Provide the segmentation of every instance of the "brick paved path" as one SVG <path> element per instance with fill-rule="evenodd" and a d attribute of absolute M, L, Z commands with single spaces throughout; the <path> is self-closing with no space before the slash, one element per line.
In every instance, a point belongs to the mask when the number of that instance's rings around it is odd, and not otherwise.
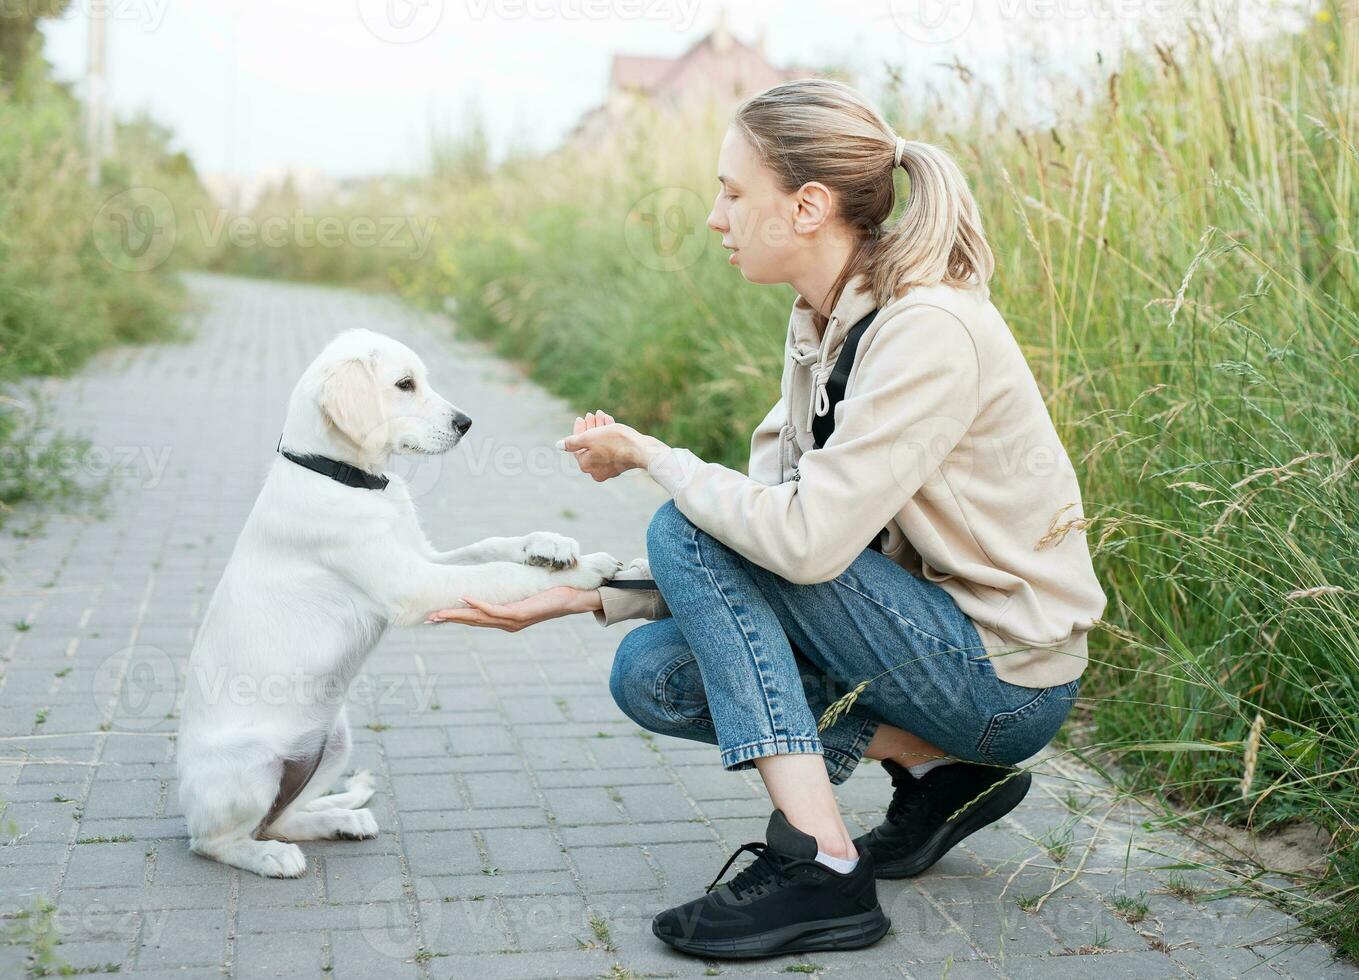
<path fill-rule="evenodd" d="M 575 415 L 491 356 L 451 340 L 448 328 L 381 298 L 319 288 L 193 277 L 199 308 L 190 342 L 113 352 L 57 391 L 58 418 L 91 433 L 97 451 L 86 464 L 120 471 L 103 518 L 49 519 L 36 535 L 0 535 L 0 799 L 9 801 L 0 859 L 0 907 L 18 944 L 0 947 L 0 976 L 18 976 L 43 933 L 60 940 L 49 963 L 128 976 L 401 978 L 770 975 L 804 972 L 889 977 L 1303 977 L 1359 975 L 1317 943 L 1295 942 L 1290 919 L 1240 896 L 1209 901 L 1213 883 L 1199 872 L 1168 872 L 1182 842 L 1142 831 L 1138 811 L 1107 799 L 1080 769 L 1049 760 L 1024 807 L 954 851 L 923 878 L 880 886 L 895 930 L 870 951 L 743 964 L 704 963 L 671 953 L 648 932 L 653 911 L 697 895 L 736 845 L 761 838 L 769 806 L 752 774 L 722 772 L 714 748 L 644 735 L 612 705 L 606 682 L 613 649 L 630 624 L 600 630 L 589 616 L 556 621 L 517 635 L 451 627 L 389 632 L 351 696 L 357 764 L 377 775 L 378 840 L 303 844 L 310 866 L 298 881 L 263 880 L 189 855 L 173 775 L 176 682 L 199 618 L 270 461 L 288 392 L 301 368 L 335 331 L 360 324 L 401 336 L 422 352 L 440 389 L 477 420 L 464 447 L 411 471 L 431 539 L 446 547 L 494 534 L 553 528 L 626 559 L 642 552 L 646 520 L 664 498 L 644 475 L 596 486 L 549 448 Z M 868 764 L 840 791 L 852 828 L 872 826 L 889 796 L 882 769 Z M 1116 898 L 1143 896 L 1146 914 L 1117 915 Z"/>

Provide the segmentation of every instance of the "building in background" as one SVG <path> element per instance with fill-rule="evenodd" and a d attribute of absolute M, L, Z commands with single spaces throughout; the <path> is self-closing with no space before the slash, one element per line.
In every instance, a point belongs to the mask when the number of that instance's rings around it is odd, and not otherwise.
<path fill-rule="evenodd" d="M 605 102 L 584 115 L 571 134 L 572 141 L 593 142 L 607 133 L 639 105 L 676 110 L 699 103 L 733 103 L 782 82 L 816 73 L 801 67 L 776 67 L 767 60 L 762 37 L 749 44 L 731 34 L 724 10 L 713 30 L 677 58 L 614 55 Z"/>

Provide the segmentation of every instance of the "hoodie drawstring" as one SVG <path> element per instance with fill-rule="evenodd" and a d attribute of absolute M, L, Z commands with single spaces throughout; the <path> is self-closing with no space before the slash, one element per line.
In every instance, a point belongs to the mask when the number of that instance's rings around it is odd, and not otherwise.
<path fill-rule="evenodd" d="M 810 432 L 814 418 L 825 416 L 830 407 L 827 389 L 827 383 L 831 370 L 822 365 L 817 367 L 813 374 L 814 391 L 811 401 L 807 424 L 808 431 Z"/>

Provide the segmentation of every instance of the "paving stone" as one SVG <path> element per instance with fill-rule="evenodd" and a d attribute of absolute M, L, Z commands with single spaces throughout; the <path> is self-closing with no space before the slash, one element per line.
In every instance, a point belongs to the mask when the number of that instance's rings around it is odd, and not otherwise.
<path fill-rule="evenodd" d="M 1359 979 L 1359 969 L 1353 963 L 1336 959 L 1334 951 L 1324 944 L 1317 942 L 1300 942 L 1257 947 L 1256 951 L 1266 959 L 1272 969 L 1285 976 L 1302 978 L 1313 977 Z"/>
<path fill-rule="evenodd" d="M 326 898 L 331 902 L 346 903 L 371 901 L 381 897 L 395 897 L 401 890 L 404 875 L 399 857 L 394 855 L 366 856 L 331 855 L 326 858 L 325 865 Z"/>
<path fill-rule="evenodd" d="M 74 880 L 79 882 L 102 881 L 120 884 L 142 881 L 149 848 L 144 842 L 135 841 L 131 842 L 108 842 L 77 844 L 71 852 L 67 873 Z"/>
<path fill-rule="evenodd" d="M 535 872 L 504 872 L 493 875 L 478 874 L 470 875 L 434 876 L 428 879 L 440 896 L 451 899 L 476 898 L 491 896 L 509 897 L 568 894 L 576 894 L 579 890 L 575 880 L 568 871 L 539 871 Z"/>
<path fill-rule="evenodd" d="M 97 783 L 93 785 L 83 808 L 85 817 L 94 819 L 114 817 L 155 817 L 158 812 L 162 788 L 160 780 L 120 780 L 118 781 Z"/>
<path fill-rule="evenodd" d="M 1184 977 L 1175 962 L 1163 953 L 1152 951 L 1116 952 L 1076 956 L 1010 957 L 1002 962 L 991 960 L 992 966 L 1003 976 L 1018 980 L 1054 980 L 1058 978 L 1085 978 L 1097 976 L 1104 980 L 1146 980 Z"/>
<path fill-rule="evenodd" d="M 463 809 L 467 805 L 455 777 L 450 774 L 446 776 L 412 775 L 392 777 L 392 784 L 398 804 L 403 812 L 414 812 L 422 810 L 434 810 Z"/>
<path fill-rule="evenodd" d="M 572 849 L 571 856 L 587 892 L 602 889 L 622 891 L 655 890 L 660 883 L 639 846 L 592 847 L 580 846 Z"/>
<path fill-rule="evenodd" d="M 529 871 L 561 869 L 567 867 L 567 860 L 562 848 L 547 829 L 487 829 L 482 835 L 486 845 L 490 864 L 502 870 Z"/>
<path fill-rule="evenodd" d="M 143 936 L 137 960 L 140 967 L 172 968 L 182 966 L 208 965 L 222 962 L 227 933 L 227 916 L 223 910 L 174 910 L 167 915 L 163 927 Z"/>
<path fill-rule="evenodd" d="M 1217 947 L 1185 948 L 1171 950 L 1169 954 L 1171 959 L 1198 980 L 1272 980 L 1276 975 L 1264 958 L 1247 947 Z"/>
<path fill-rule="evenodd" d="M 470 773 L 463 777 L 471 796 L 472 804 L 479 808 L 525 807 L 538 805 L 539 799 L 525 773 Z"/>
<path fill-rule="evenodd" d="M 304 977 L 321 976 L 328 935 L 323 933 L 249 934 L 239 937 L 236 947 L 236 974 L 242 977 Z"/>
<path fill-rule="evenodd" d="M 334 970 L 326 976 L 342 980 L 408 980 L 422 976 L 415 957 L 419 951 L 414 937 L 399 925 L 385 927 L 371 921 L 366 927 L 355 931 L 331 931 L 331 956 Z M 445 961 L 440 961 L 440 976 L 449 976 L 444 971 Z"/>
<path fill-rule="evenodd" d="M 544 789 L 543 794 L 549 810 L 560 825 L 586 825 L 616 823 L 626 823 L 627 819 L 620 807 L 621 797 L 615 797 L 605 787 Z"/>
<path fill-rule="evenodd" d="M 475 839 L 468 830 L 407 833 L 403 839 L 412 868 L 419 874 L 453 874 L 479 872 L 486 865 L 476 844 Z"/>

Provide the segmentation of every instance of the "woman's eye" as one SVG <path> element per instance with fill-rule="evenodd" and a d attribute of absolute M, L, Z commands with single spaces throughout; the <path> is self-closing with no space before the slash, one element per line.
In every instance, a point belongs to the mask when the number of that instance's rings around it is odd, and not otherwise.
<path fill-rule="evenodd" d="M 395 384 L 397 388 L 403 391 L 409 392 L 415 390 L 415 384 L 412 378 L 403 378 Z"/>

